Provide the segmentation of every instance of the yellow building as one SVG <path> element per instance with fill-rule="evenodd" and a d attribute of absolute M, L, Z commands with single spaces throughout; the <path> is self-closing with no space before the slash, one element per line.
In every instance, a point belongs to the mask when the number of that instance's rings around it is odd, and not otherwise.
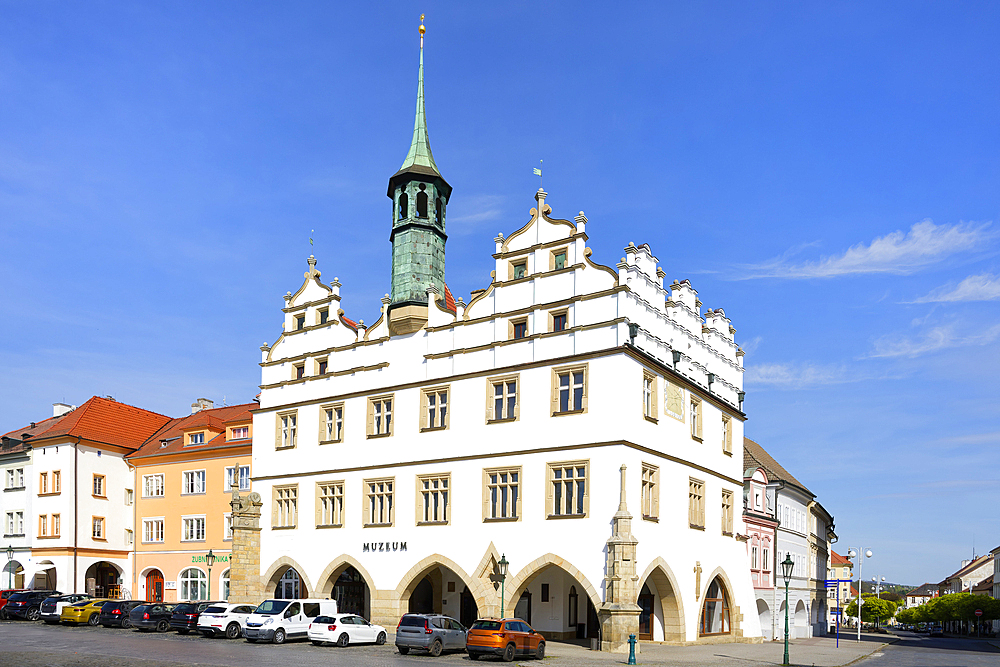
<path fill-rule="evenodd" d="M 152 601 L 219 600 L 229 598 L 229 561 L 232 543 L 232 530 L 229 504 L 234 481 L 243 492 L 250 489 L 252 421 L 251 410 L 258 408 L 258 403 L 214 408 L 209 400 L 199 399 L 192 407 L 192 415 L 170 421 L 126 460 L 134 469 L 136 495 L 134 523 L 136 533 L 132 587 L 134 598 Z M 215 558 L 210 570 L 207 556 L 210 551 Z"/>

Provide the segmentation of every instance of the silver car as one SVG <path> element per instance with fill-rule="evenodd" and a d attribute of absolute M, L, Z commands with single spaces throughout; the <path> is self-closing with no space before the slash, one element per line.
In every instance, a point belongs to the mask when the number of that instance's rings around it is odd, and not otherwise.
<path fill-rule="evenodd" d="M 420 649 L 428 651 L 431 655 L 437 657 L 444 651 L 465 651 L 467 629 L 455 619 L 437 614 L 406 614 L 400 620 L 396 633 L 395 645 L 401 655 L 407 655 L 411 649 Z"/>
<path fill-rule="evenodd" d="M 65 606 L 90 599 L 92 596 L 85 594 L 69 594 L 50 597 L 44 600 L 40 607 L 40 614 L 39 618 L 48 624 L 56 624 L 60 623 L 62 610 Z"/>

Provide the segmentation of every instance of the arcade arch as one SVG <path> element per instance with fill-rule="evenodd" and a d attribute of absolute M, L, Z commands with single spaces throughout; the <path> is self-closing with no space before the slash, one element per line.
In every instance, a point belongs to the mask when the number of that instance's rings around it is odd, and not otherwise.
<path fill-rule="evenodd" d="M 679 588 L 672 570 L 662 558 L 657 558 L 647 568 L 640 579 L 641 585 L 637 603 L 643 611 L 640 615 L 640 631 L 639 638 L 649 641 L 684 641 L 686 637 L 682 602 L 677 592 Z"/>
<path fill-rule="evenodd" d="M 452 561 L 441 555 L 435 554 L 424 559 L 412 568 L 402 579 L 396 590 L 398 602 L 398 615 L 409 613 L 442 613 L 456 618 L 466 625 L 471 625 L 485 606 L 487 592 L 481 581 L 474 580 Z"/>
<path fill-rule="evenodd" d="M 272 595 L 278 599 L 288 599 L 307 598 L 313 588 L 305 573 L 305 569 L 292 559 L 284 556 L 273 563 L 262 578 L 265 582 L 264 591 L 266 595 Z"/>
<path fill-rule="evenodd" d="M 600 637 L 600 630 L 596 609 L 601 605 L 601 598 L 597 591 L 580 570 L 567 561 L 551 553 L 532 561 L 513 577 L 508 577 L 504 615 L 520 617 L 550 639 L 559 640 Z M 546 610 L 543 615 L 537 611 L 542 609 Z"/>

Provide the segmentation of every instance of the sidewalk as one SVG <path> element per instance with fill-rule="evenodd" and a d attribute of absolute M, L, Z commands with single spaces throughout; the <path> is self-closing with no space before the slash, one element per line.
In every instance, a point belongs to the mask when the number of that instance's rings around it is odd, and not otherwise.
<path fill-rule="evenodd" d="M 680 647 L 643 643 L 636 662 L 640 665 L 707 666 L 731 667 L 782 665 L 784 642 L 769 642 L 762 644 L 718 644 Z M 897 638 L 892 635 L 862 634 L 861 642 L 841 636 L 840 647 L 836 647 L 836 638 L 822 637 L 790 640 L 789 655 L 791 665 L 823 667 L 843 667 L 879 651 Z M 551 642 L 547 646 L 546 663 L 550 658 L 555 665 L 595 665 L 626 664 L 628 655 L 593 652 L 577 645 Z"/>

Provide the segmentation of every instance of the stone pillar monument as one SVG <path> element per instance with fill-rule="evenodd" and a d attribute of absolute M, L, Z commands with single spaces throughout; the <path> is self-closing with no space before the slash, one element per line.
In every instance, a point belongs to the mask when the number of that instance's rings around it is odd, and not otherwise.
<path fill-rule="evenodd" d="M 598 611 L 601 628 L 601 650 L 627 654 L 629 650 L 628 638 L 630 634 L 638 634 L 641 608 L 636 604 L 638 593 L 638 575 L 636 571 L 637 541 L 631 533 L 631 514 L 627 511 L 625 479 L 626 465 L 620 467 L 621 479 L 620 505 L 613 519 L 612 535 L 607 542 L 607 556 L 604 603 Z M 640 650 L 637 644 L 636 653 Z"/>
<path fill-rule="evenodd" d="M 229 601 L 235 603 L 258 604 L 266 597 L 260 575 L 260 509 L 262 505 L 260 494 L 252 492 L 245 496 L 240 496 L 237 482 L 232 487 L 232 527 L 233 537 L 230 561 L 230 592 Z"/>

